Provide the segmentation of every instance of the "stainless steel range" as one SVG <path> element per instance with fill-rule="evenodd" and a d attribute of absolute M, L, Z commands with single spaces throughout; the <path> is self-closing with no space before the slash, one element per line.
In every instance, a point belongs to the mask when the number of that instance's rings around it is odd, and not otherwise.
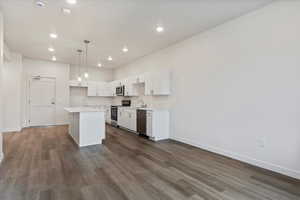
<path fill-rule="evenodd" d="M 111 124 L 115 126 L 118 126 L 118 107 L 130 107 L 131 105 L 131 100 L 122 100 L 122 105 L 112 105 L 111 108 Z"/>

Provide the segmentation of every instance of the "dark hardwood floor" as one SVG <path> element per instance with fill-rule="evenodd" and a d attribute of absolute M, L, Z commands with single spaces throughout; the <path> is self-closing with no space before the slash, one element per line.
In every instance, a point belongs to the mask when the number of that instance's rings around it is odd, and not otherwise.
<path fill-rule="evenodd" d="M 167 141 L 155 143 L 122 130 L 107 126 L 107 138 L 104 145 L 99 145 L 78 149 L 68 135 L 66 126 L 43 128 L 31 128 L 25 129 L 20 133 L 10 133 L 4 135 L 5 153 L 6 157 L 0 167 L 0 200 L 95 200 L 99 199 L 104 200 L 108 199 L 115 200 L 127 199 L 134 200 L 177 200 L 181 199 L 200 200 L 272 200 L 300 200 L 300 183 L 296 180 L 211 153 L 183 144 L 173 141 Z"/>

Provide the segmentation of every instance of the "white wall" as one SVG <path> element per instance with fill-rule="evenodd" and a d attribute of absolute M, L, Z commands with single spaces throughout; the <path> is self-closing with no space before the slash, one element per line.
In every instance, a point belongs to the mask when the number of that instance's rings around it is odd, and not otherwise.
<path fill-rule="evenodd" d="M 57 62 L 53 62 L 23 58 L 23 72 L 24 70 L 23 77 L 24 89 L 25 93 L 23 99 L 24 99 L 23 106 L 24 111 L 23 122 L 27 125 L 26 123 L 28 119 L 28 106 L 27 102 L 28 98 L 27 94 L 28 92 L 27 84 L 28 82 L 28 78 L 32 76 L 36 76 L 55 77 L 56 79 L 56 125 L 63 124 L 68 124 L 68 114 L 64 111 L 64 107 L 69 106 L 69 74 L 70 66 L 67 64 L 62 64 Z"/>
<path fill-rule="evenodd" d="M 3 85 L 6 87 L 3 87 L 3 95 L 4 93 L 3 100 L 4 105 L 3 112 L 3 131 L 5 132 L 16 131 L 20 131 L 22 127 L 22 98 L 21 100 L 22 92 L 22 80 L 23 74 L 22 55 L 15 53 L 10 53 L 10 60 L 5 60 L 3 70 Z"/>
<path fill-rule="evenodd" d="M 2 93 L 3 87 L 2 77 L 3 61 L 3 48 L 4 44 L 3 37 L 4 39 L 3 32 L 4 29 L 3 24 L 3 16 L 1 12 L 0 13 L 0 162 L 3 158 L 3 143 L 2 138 L 3 120 L 3 106 L 4 108 L 3 101 L 3 91 Z"/>
<path fill-rule="evenodd" d="M 101 97 L 87 97 L 87 88 L 85 88 L 71 87 L 70 92 L 70 105 L 72 106 L 93 105 L 111 105 L 112 99 L 113 98 Z M 90 67 L 88 71 L 89 71 L 89 80 L 92 81 L 103 81 L 108 82 L 112 80 L 113 76 L 113 71 L 109 69 L 102 69 L 94 67 Z M 79 72 L 78 67 L 76 66 L 71 66 L 70 69 L 70 80 L 76 80 L 78 76 Z"/>
<path fill-rule="evenodd" d="M 171 110 L 171 130 L 172 138 L 206 149 L 295 177 L 300 179 L 300 47 L 300 26 L 297 25 L 300 20 L 300 1 L 281 1 L 273 4 L 229 22 L 139 60 L 115 71 L 115 78 L 117 79 L 147 71 L 157 70 L 161 68 L 171 68 L 172 72 L 173 95 L 165 100 Z M 259 147 L 265 141 L 265 148 Z M 153 98 L 147 101 L 157 101 Z"/>

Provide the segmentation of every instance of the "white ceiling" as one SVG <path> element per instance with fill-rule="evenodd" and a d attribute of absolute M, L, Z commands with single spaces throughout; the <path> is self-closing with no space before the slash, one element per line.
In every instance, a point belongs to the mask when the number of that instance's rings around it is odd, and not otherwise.
<path fill-rule="evenodd" d="M 5 17 L 5 40 L 9 47 L 13 50 L 21 53 L 27 57 L 50 60 L 52 55 L 48 50 L 49 45 L 55 48 L 55 54 L 59 62 L 69 63 L 73 64 L 76 60 L 76 50 L 83 47 L 83 40 L 88 39 L 92 41 L 89 52 L 89 65 L 96 66 L 100 60 L 105 67 L 117 67 L 130 62 L 138 58 L 205 30 L 271 2 L 273 0 L 78 0 L 77 5 L 68 5 L 65 0 L 48 0 L 48 5 L 44 8 L 37 7 L 34 3 L 34 0 L 0 0 L 0 5 Z M 161 24 L 165 27 L 165 31 L 162 35 L 155 32 L 155 28 L 157 24 Z M 68 16 L 63 15 L 61 11 L 62 7 L 72 8 L 72 14 Z M 59 35 L 56 40 L 48 38 L 50 32 L 55 32 Z M 124 54 L 121 50 L 126 44 L 130 51 Z M 108 62 L 106 59 L 110 55 L 114 58 L 113 62 Z"/>

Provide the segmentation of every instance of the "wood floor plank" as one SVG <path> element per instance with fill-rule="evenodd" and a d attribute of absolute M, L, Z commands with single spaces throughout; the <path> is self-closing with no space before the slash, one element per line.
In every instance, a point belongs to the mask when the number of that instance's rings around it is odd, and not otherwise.
<path fill-rule="evenodd" d="M 67 126 L 28 128 L 19 132 L 4 134 L 4 148 L 5 158 L 0 166 L 0 200 L 7 200 L 135 200 L 240 200 L 300 200 L 300 181 L 292 178 L 288 177 L 259 168 L 175 141 L 169 140 L 156 143 L 123 130 L 107 126 L 106 139 L 103 145 L 96 145 L 79 149 L 69 136 Z"/>

